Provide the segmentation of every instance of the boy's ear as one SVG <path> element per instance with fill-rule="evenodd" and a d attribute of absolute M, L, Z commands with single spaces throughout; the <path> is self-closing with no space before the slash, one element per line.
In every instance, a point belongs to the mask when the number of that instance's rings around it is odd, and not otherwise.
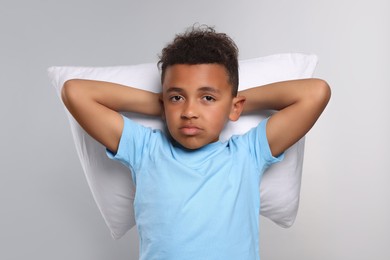
<path fill-rule="evenodd" d="M 238 96 L 233 98 L 232 107 L 230 112 L 229 119 L 232 121 L 237 121 L 239 118 L 243 110 L 246 97 L 244 96 Z"/>
<path fill-rule="evenodd" d="M 165 112 L 163 98 L 162 93 L 160 93 L 159 96 L 159 101 L 161 109 L 161 118 L 164 122 L 166 118 L 165 117 Z"/>

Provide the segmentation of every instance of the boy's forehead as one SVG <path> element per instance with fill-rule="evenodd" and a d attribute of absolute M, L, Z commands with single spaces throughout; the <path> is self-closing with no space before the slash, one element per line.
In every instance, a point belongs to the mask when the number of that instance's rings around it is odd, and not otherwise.
<path fill-rule="evenodd" d="M 181 84 L 188 86 L 189 84 L 193 87 L 200 87 L 204 88 L 211 87 L 223 87 L 227 85 L 230 89 L 230 84 L 228 74 L 224 66 L 219 64 L 197 64 L 193 65 L 185 64 L 176 64 L 174 65 L 168 66 L 165 72 L 163 84 L 163 90 L 166 91 L 170 88 L 174 87 L 178 88 L 182 87 Z"/>

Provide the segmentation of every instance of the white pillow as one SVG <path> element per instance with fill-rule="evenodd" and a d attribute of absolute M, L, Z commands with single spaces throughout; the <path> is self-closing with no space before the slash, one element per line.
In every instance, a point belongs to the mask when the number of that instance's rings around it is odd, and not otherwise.
<path fill-rule="evenodd" d="M 66 109 L 79 158 L 93 196 L 104 219 L 111 232 L 112 237 L 116 239 L 121 237 L 135 225 L 133 205 L 135 189 L 130 176 L 129 169 L 119 163 L 109 159 L 105 153 L 105 147 L 90 137 L 78 124 Z M 284 160 L 270 167 L 264 174 L 260 187 L 261 208 L 260 214 L 270 219 L 282 227 L 288 227 L 293 224 L 298 210 L 304 147 L 304 138 L 303 138 L 286 151 Z M 316 66 L 317 56 L 297 53 L 287 53 L 240 61 L 240 90 L 279 81 L 311 77 Z M 64 82 L 69 79 L 75 78 L 90 79 L 108 81 L 156 92 L 160 92 L 160 73 L 155 63 L 127 66 L 103 67 L 50 67 L 48 71 L 49 77 L 59 96 Z M 237 122 L 229 122 L 221 135 L 221 139 L 227 139 L 233 134 L 240 134 L 257 125 L 267 114 L 242 116 Z M 158 118 L 144 117 L 136 114 L 124 113 L 125 115 L 146 126 L 163 129 L 163 122 Z"/>

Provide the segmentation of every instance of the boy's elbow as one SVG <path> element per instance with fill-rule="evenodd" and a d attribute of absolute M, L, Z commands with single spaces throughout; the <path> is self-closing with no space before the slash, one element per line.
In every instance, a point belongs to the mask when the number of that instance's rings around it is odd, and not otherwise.
<path fill-rule="evenodd" d="M 61 96 L 62 100 L 66 106 L 69 106 L 73 99 L 79 95 L 76 93 L 78 88 L 76 79 L 70 79 L 72 80 L 67 80 L 63 85 L 62 89 L 61 90 Z"/>
<path fill-rule="evenodd" d="M 329 85 L 325 80 L 319 79 L 315 79 L 315 88 L 313 88 L 313 99 L 320 103 L 324 105 L 324 107 L 326 106 L 330 99 L 331 95 L 331 89 Z"/>

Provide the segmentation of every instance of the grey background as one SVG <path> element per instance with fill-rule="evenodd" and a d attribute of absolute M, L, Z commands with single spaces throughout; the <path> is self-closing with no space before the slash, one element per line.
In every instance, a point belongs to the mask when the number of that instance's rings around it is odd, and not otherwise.
<path fill-rule="evenodd" d="M 137 259 L 138 253 L 137 235 L 134 229 L 119 241 L 112 240 L 89 190 L 76 154 L 65 113 L 46 75 L 46 68 L 53 65 L 78 65 L 101 66 L 133 64 L 156 61 L 158 52 L 177 33 L 196 22 L 210 24 L 232 36 L 241 50 L 240 58 L 244 59 L 282 52 L 301 52 L 318 54 L 320 60 L 315 76 L 326 79 L 332 87 L 333 97 L 328 107 L 317 124 L 307 136 L 300 209 L 295 225 L 289 229 L 282 229 L 265 219 L 261 219 L 261 259 L 325 259 L 370 259 L 383 260 L 390 259 L 390 159 L 389 75 L 390 61 L 390 2 L 386 0 L 361 1 L 357 0 L 319 0 L 205 1 L 154 0 L 136 1 L 89 1 L 77 0 L 57 1 L 41 0 L 19 1 L 1 0 L 0 5 L 0 117 L 1 121 L 0 192 L 0 259 L 72 259 L 76 260 Z"/>

